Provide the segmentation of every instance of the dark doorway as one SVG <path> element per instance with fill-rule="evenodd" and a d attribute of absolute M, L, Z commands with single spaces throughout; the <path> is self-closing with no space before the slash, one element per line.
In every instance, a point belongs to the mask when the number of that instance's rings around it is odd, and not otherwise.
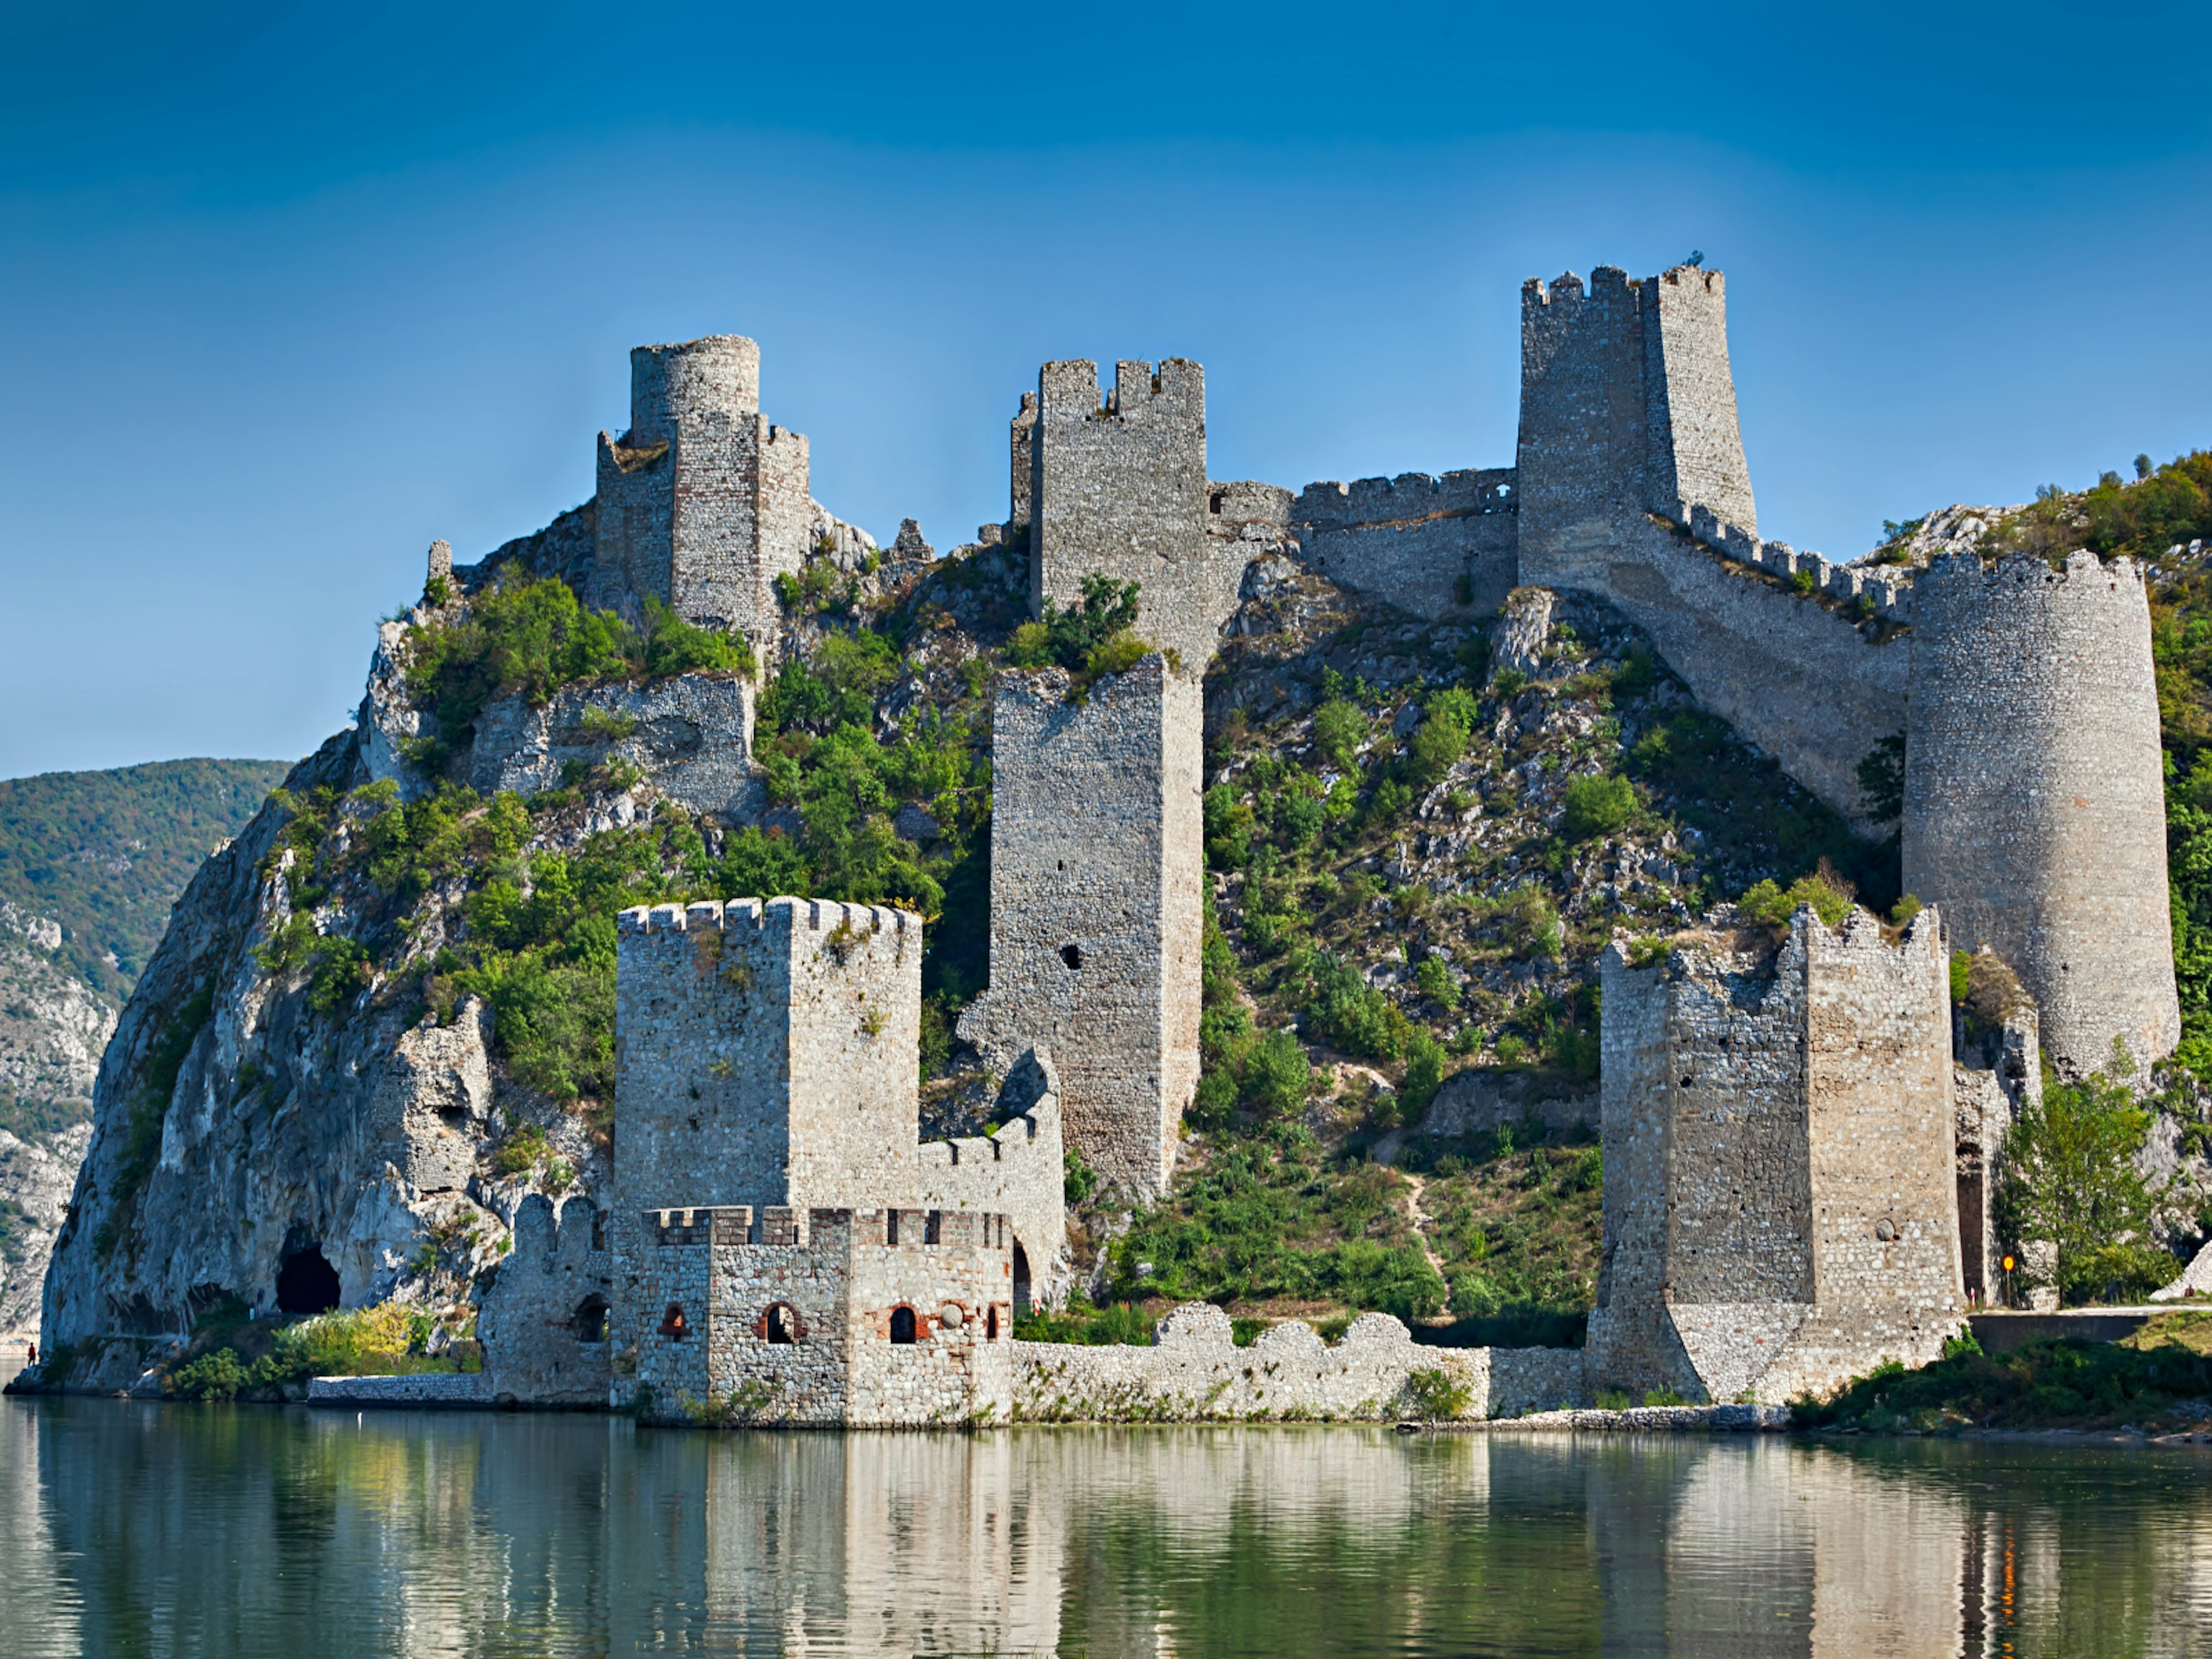
<path fill-rule="evenodd" d="M 765 1315 L 766 1340 L 772 1345 L 793 1345 L 799 1340 L 799 1323 L 796 1311 L 787 1304 L 779 1303 L 770 1305 Z"/>
<path fill-rule="evenodd" d="M 893 1310 L 890 1319 L 890 1340 L 893 1344 L 911 1345 L 916 1341 L 916 1316 L 912 1309 L 902 1306 Z"/>
<path fill-rule="evenodd" d="M 1028 1311 L 1031 1306 L 1031 1285 L 1030 1264 L 1024 1249 L 1018 1242 L 1014 1246 L 1012 1257 L 1013 1304 L 1016 1311 Z"/>
<path fill-rule="evenodd" d="M 580 1342 L 597 1343 L 605 1341 L 607 1335 L 609 1305 L 605 1297 L 595 1293 L 584 1299 L 576 1310 L 572 1323 L 577 1338 Z"/>
<path fill-rule="evenodd" d="M 295 1314 L 317 1314 L 335 1309 L 340 1304 L 341 1291 L 338 1275 L 316 1245 L 288 1255 L 282 1266 L 277 1282 L 277 1306 L 282 1312 Z"/>
<path fill-rule="evenodd" d="M 1000 1332 L 999 1311 L 995 1304 L 989 1307 L 987 1316 L 987 1340 L 997 1340 Z"/>

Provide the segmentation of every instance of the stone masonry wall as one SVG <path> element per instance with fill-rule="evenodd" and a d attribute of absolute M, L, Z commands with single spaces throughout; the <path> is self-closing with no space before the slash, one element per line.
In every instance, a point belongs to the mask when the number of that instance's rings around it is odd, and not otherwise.
<path fill-rule="evenodd" d="M 1079 361 L 1048 363 L 1041 369 L 1032 454 L 1031 605 L 1038 616 L 1048 601 L 1064 609 L 1079 603 L 1084 577 L 1097 574 L 1139 583 L 1138 632 L 1158 646 L 1177 653 L 1188 673 L 1201 674 L 1215 647 L 1221 623 L 1234 609 L 1244 562 L 1233 544 L 1209 536 L 1203 370 L 1195 362 L 1171 358 L 1159 362 L 1120 362 L 1112 398 L 1102 404 L 1095 362 Z"/>
<path fill-rule="evenodd" d="M 1340 586 L 1381 596 L 1409 612 L 1434 621 L 1468 607 L 1481 614 L 1495 611 L 1518 580 L 1517 530 L 1512 468 L 1448 472 L 1439 478 L 1420 474 L 1308 485 L 1291 507 L 1291 520 L 1307 563 Z"/>
<path fill-rule="evenodd" d="M 1014 1414 L 1025 1421 L 1207 1421 L 1397 1420 L 1413 1412 L 1406 1380 L 1414 1370 L 1439 1370 L 1469 1390 L 1467 1419 L 1504 1416 L 1585 1403 L 1582 1352 L 1576 1350 L 1446 1349 L 1417 1346 L 1403 1323 L 1386 1314 L 1364 1314 L 1331 1346 L 1304 1322 L 1288 1321 L 1263 1331 L 1249 1347 L 1237 1348 L 1227 1315 L 1208 1304 L 1182 1304 L 1159 1322 L 1152 1346 L 1097 1346 L 1025 1342 L 1015 1345 Z"/>
<path fill-rule="evenodd" d="M 1761 961 L 1755 939 L 1686 936 L 1662 966 L 1631 969 L 1618 941 L 1602 960 L 1606 1018 L 1601 1073 L 1607 1160 L 1604 1257 L 1588 1346 L 1594 1389 L 1671 1388 L 1690 1398 L 1784 1400 L 1806 1388 L 1826 1389 L 1888 1357 L 1917 1364 L 1935 1355 L 1963 1313 L 1954 1160 L 1947 961 L 1939 914 L 1929 908 L 1894 942 L 1863 911 L 1833 933 L 1802 909 L 1775 961 Z"/>
<path fill-rule="evenodd" d="M 2061 1071 L 2074 1076 L 2109 1064 L 2114 1036 L 2124 1038 L 2139 1064 L 2166 1054 L 2179 1038 L 2179 1017 L 2172 970 L 2160 732 L 2147 599 L 2140 572 L 2126 559 L 2106 567 L 2088 552 L 2073 553 L 2063 570 L 2021 556 L 1986 568 L 1972 555 L 1938 560 L 1916 582 L 1903 851 L 1905 886 L 1943 908 L 1957 949 L 1991 946 L 2020 975 L 2039 1008 L 2041 1040 Z"/>
<path fill-rule="evenodd" d="M 532 1404 L 606 1405 L 611 1379 L 606 1322 L 611 1283 L 611 1265 L 604 1218 L 589 1198 L 575 1195 L 558 1206 L 544 1194 L 532 1193 L 517 1205 L 512 1248 L 482 1302 L 477 1334 L 485 1351 L 485 1369 L 496 1391 Z"/>
<path fill-rule="evenodd" d="M 1024 1310 L 1033 1299 L 1056 1297 L 1069 1280 L 1065 1198 L 1065 1141 L 1057 1073 L 1048 1052 L 1039 1049 L 1034 1055 L 1044 1077 L 1044 1087 L 1026 1111 L 1002 1123 L 990 1134 L 922 1143 L 918 1151 L 918 1177 L 913 1196 L 924 1208 L 1005 1213 L 1009 1218 L 1019 1253 L 1014 1275 L 1014 1302 Z"/>
<path fill-rule="evenodd" d="M 722 1421 L 858 1426 L 910 1426 L 1002 1419 L 1010 1415 L 1012 1359 L 1011 1231 L 1003 1216 L 902 1210 L 770 1207 L 755 1230 L 750 1208 L 739 1206 L 640 1216 L 641 1267 L 635 1289 L 653 1311 L 637 1346 L 636 1381 L 652 1388 L 654 1415 L 684 1420 L 696 1406 L 718 1409 Z M 913 1341 L 894 1341 L 894 1316 L 902 1308 L 914 1315 Z"/>
<path fill-rule="evenodd" d="M 1029 1048 L 1048 1048 L 1058 1071 L 1066 1133 L 1091 1164 L 1134 1196 L 1162 1191 L 1171 1170 L 1180 1117 L 1196 1085 L 1202 910 L 1201 707 L 1199 685 L 1152 655 L 1123 674 L 1098 680 L 1081 702 L 1069 700 L 1069 678 L 1058 670 L 1006 673 L 1000 678 L 994 714 L 994 784 L 989 988 L 963 1016 L 958 1030 L 1003 1073 Z"/>

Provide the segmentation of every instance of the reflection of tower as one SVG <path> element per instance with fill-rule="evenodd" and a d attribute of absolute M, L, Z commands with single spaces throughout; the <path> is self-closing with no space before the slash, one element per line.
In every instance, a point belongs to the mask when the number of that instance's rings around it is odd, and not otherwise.
<path fill-rule="evenodd" d="M 1060 1643 L 1061 1493 L 1022 1483 L 1018 1440 L 1002 1431 L 973 1435 L 914 1434 L 732 1436 L 706 1443 L 703 1474 L 703 1569 L 707 1620 L 716 1628 L 780 1632 L 785 1655 L 861 1650 L 1055 1652 Z"/>

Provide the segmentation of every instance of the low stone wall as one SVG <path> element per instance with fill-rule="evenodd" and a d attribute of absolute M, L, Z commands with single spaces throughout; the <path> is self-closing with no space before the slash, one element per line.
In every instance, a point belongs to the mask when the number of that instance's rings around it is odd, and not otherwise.
<path fill-rule="evenodd" d="M 310 1379 L 307 1401 L 310 1406 L 401 1407 L 452 1407 L 483 1408 L 496 1404 L 499 1392 L 494 1377 L 489 1373 L 440 1372 L 397 1376 L 325 1376 Z"/>
<path fill-rule="evenodd" d="M 1287 1322 L 1262 1333 L 1249 1347 L 1237 1348 L 1228 1316 L 1209 1304 L 1179 1307 L 1160 1322 L 1151 1346 L 1102 1346 L 1026 1342 L 1015 1344 L 1014 1415 L 1018 1420 L 1046 1422 L 1396 1420 L 1413 1412 L 1407 1380 L 1416 1370 L 1441 1370 L 1467 1388 L 1470 1399 L 1462 1416 L 1473 1419 L 1579 1404 L 1585 1399 L 1579 1350 L 1446 1349 L 1416 1346 L 1406 1325 L 1387 1314 L 1363 1314 L 1333 1346 L 1303 1322 Z"/>

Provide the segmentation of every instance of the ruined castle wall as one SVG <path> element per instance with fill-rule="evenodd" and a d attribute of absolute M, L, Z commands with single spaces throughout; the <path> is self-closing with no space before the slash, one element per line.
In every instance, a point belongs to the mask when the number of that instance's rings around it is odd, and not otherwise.
<path fill-rule="evenodd" d="M 1814 1286 L 1806 1134 L 1808 963 L 1803 939 L 1794 933 L 1765 983 L 1753 974 L 1707 971 L 1689 951 L 1670 965 L 1666 1076 L 1661 1080 L 1671 1122 L 1668 1170 L 1668 1285 L 1674 1301 L 1692 1303 L 1810 1302 Z"/>
<path fill-rule="evenodd" d="M 1876 742 L 1904 726 L 1912 636 L 1887 634 L 1764 578 L 1762 568 L 1728 559 L 1690 536 L 1642 517 L 1623 529 L 1604 562 L 1592 561 L 1573 581 L 1528 576 L 1541 585 L 1573 586 L 1607 599 L 1650 635 L 1655 649 L 1708 709 L 1729 721 L 1740 736 L 1768 752 L 1795 780 L 1850 817 L 1865 811 L 1856 770 Z"/>
<path fill-rule="evenodd" d="M 1396 1420 L 1413 1410 L 1406 1382 L 1413 1370 L 1441 1370 L 1470 1392 L 1463 1418 L 1472 1419 L 1578 1404 L 1585 1401 L 1581 1352 L 1574 1350 L 1463 1350 L 1418 1346 L 1405 1325 L 1388 1314 L 1363 1314 L 1333 1346 L 1302 1321 L 1284 1322 L 1261 1333 L 1249 1347 L 1237 1348 L 1227 1315 L 1207 1304 L 1180 1305 L 1159 1323 L 1150 1346 L 1092 1346 L 1025 1342 L 1015 1346 L 1014 1412 L 1023 1420 L 1048 1422 Z"/>
<path fill-rule="evenodd" d="M 1111 400 L 1102 405 L 1095 363 L 1079 361 L 1048 363 L 1041 369 L 1033 445 L 1031 603 L 1035 615 L 1048 602 L 1064 609 L 1079 604 L 1084 577 L 1097 574 L 1139 584 L 1138 629 L 1146 639 L 1177 653 L 1188 672 L 1200 674 L 1216 647 L 1221 623 L 1234 607 L 1243 563 L 1232 544 L 1209 537 L 1203 370 L 1196 362 L 1171 358 L 1160 362 L 1121 362 Z"/>
<path fill-rule="evenodd" d="M 564 768 L 572 761 L 588 766 L 623 760 L 650 775 L 659 790 L 687 807 L 733 826 L 756 821 L 765 803 L 763 786 L 751 757 L 756 697 L 753 682 L 735 674 L 700 672 L 641 684 L 606 682 L 567 686 L 541 707 L 518 695 L 489 702 L 477 717 L 468 781 L 484 796 L 505 790 L 527 796 L 561 787 Z M 629 728 L 627 735 L 612 738 L 585 726 L 586 716 L 595 714 Z"/>
<path fill-rule="evenodd" d="M 2017 971 L 2040 1009 L 2042 1042 L 2062 1072 L 2077 1075 L 2108 1064 L 2114 1036 L 2124 1037 L 2138 1063 L 2170 1053 L 2180 1033 L 2172 955 L 2159 726 L 2147 599 L 2140 572 L 2126 559 L 2106 567 L 2088 552 L 2075 552 L 2059 571 L 2038 560 L 2014 556 L 1987 569 L 1972 555 L 1936 561 L 1916 582 L 1903 848 L 1905 886 L 1943 908 L 1955 949 L 1990 945 Z"/>
<path fill-rule="evenodd" d="M 556 1208 L 552 1200 L 535 1192 L 524 1198 L 514 1215 L 513 1247 L 483 1297 L 477 1330 L 495 1390 L 532 1404 L 598 1406 L 607 1404 L 611 1377 L 606 1322 L 611 1283 L 611 1263 L 604 1218 L 588 1197 L 573 1196 Z"/>
<path fill-rule="evenodd" d="M 1031 522 L 1035 460 L 1035 439 L 1038 421 L 1038 394 L 1033 392 L 1022 392 L 1019 410 L 1010 423 L 1010 492 L 1008 524 L 1012 526 L 1026 526 Z"/>
<path fill-rule="evenodd" d="M 1069 678 L 1057 670 L 1007 673 L 1000 678 L 993 718 L 994 784 L 989 988 L 961 1018 L 960 1031 L 1003 1073 L 1029 1048 L 1048 1048 L 1057 1068 L 1066 1133 L 1093 1165 L 1134 1194 L 1160 1191 L 1171 1167 L 1180 1115 L 1195 1086 L 1202 896 L 1201 711 L 1200 687 L 1156 656 L 1092 685 L 1084 702 L 1068 699 Z"/>
<path fill-rule="evenodd" d="M 1032 1291 L 1056 1287 L 1065 1276 L 1055 1269 L 1066 1249 L 1065 1145 L 1061 1110 L 1055 1085 L 1025 1113 L 1000 1125 L 993 1134 L 923 1143 L 918 1149 L 918 1179 L 912 1196 L 925 1207 L 954 1212 L 998 1212 L 1007 1215 L 1030 1271 L 1029 1282 L 1017 1291 L 1018 1302 Z"/>
<path fill-rule="evenodd" d="M 730 618 L 753 641 L 771 640 L 781 617 L 772 584 L 778 574 L 799 574 L 809 555 L 814 540 L 817 508 L 811 495 L 811 446 L 806 436 L 757 419 L 756 442 L 759 460 L 757 518 L 760 537 L 758 550 L 744 597 L 750 609 Z"/>
<path fill-rule="evenodd" d="M 641 618 L 641 601 L 647 596 L 668 604 L 673 590 L 670 551 L 673 543 L 675 463 L 672 445 L 635 450 L 617 444 L 604 431 L 597 441 L 597 485 L 593 505 L 594 541 L 589 590 L 594 600 L 635 622 Z"/>
<path fill-rule="evenodd" d="M 1808 929 L 1805 1053 L 1806 1089 L 1815 1107 L 1808 1123 L 1814 1297 L 1825 1307 L 1954 1309 L 1960 1298 L 1948 959 L 1936 914 L 1924 909 L 1896 945 L 1886 942 L 1876 921 L 1856 909 L 1840 933 Z"/>
<path fill-rule="evenodd" d="M 1617 1389 L 1648 1377 L 1679 1389 L 1693 1379 L 1665 1309 L 1668 1147 L 1672 1121 L 1668 1107 L 1667 1017 L 1669 1000 L 1664 967 L 1630 969 L 1617 943 L 1601 957 L 1601 1135 L 1605 1163 L 1602 1246 L 1595 1304 L 1589 1323 L 1587 1344 L 1592 1388 Z"/>
<path fill-rule="evenodd" d="M 1947 969 L 1940 915 L 1928 908 L 1896 943 L 1863 910 L 1833 933 L 1802 908 L 1775 959 L 1763 962 L 1753 939 L 1686 938 L 1662 966 L 1631 969 L 1618 941 L 1603 959 L 1606 1249 L 1588 1347 L 1593 1389 L 1672 1388 L 1690 1399 L 1784 1401 L 1807 1389 L 1826 1389 L 1889 1357 L 1917 1364 L 1937 1354 L 1963 1312 L 1954 1176 Z"/>
<path fill-rule="evenodd" d="M 1472 608 L 1480 614 L 1495 611 L 1518 580 L 1517 530 L 1513 469 L 1451 471 L 1438 478 L 1415 473 L 1341 483 L 1328 482 L 1310 484 L 1291 506 L 1291 517 L 1305 562 L 1338 585 L 1386 599 L 1401 608 L 1432 621 Z"/>
<path fill-rule="evenodd" d="M 1646 434 L 1645 506 L 1673 515 L 1672 502 L 1696 502 L 1756 537 L 1755 506 L 1741 440 L 1727 343 L 1724 276 L 1719 271 L 1680 265 L 1637 283 L 1644 348 Z"/>

